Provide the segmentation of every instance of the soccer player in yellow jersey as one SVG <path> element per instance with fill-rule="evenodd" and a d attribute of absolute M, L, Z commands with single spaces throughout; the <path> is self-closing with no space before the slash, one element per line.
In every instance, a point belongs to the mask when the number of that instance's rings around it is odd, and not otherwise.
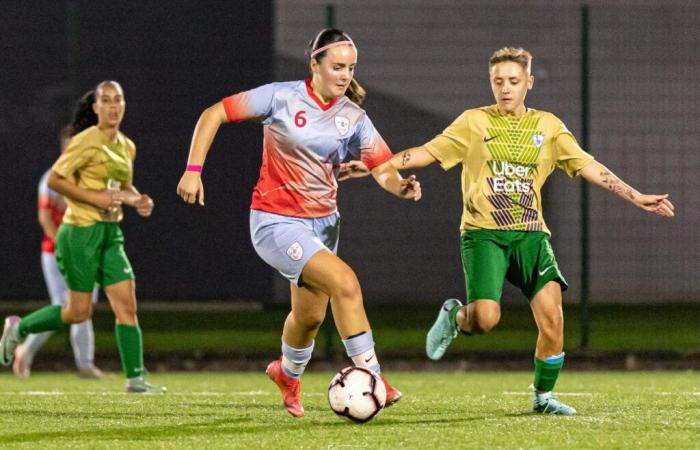
<path fill-rule="evenodd" d="M 558 167 L 572 177 L 580 175 L 589 182 L 614 192 L 637 207 L 664 217 L 672 217 L 674 207 L 665 195 L 644 195 L 625 183 L 581 148 L 563 123 L 551 113 L 526 108 L 524 101 L 528 90 L 533 89 L 534 77 L 530 74 L 532 54 L 520 48 L 507 48 L 496 51 L 490 59 L 489 70 L 491 87 L 496 105 L 467 110 L 439 135 L 422 146 L 408 149 L 393 156 L 392 163 L 399 169 L 421 168 L 438 161 L 444 170 L 462 164 L 463 213 L 461 223 L 461 252 L 467 290 L 467 306 L 455 299 L 446 300 L 426 338 L 426 352 L 431 359 L 440 359 L 459 331 L 467 335 L 488 333 L 499 321 L 502 286 L 505 278 L 520 289 L 529 301 L 539 332 L 535 353 L 535 365 L 533 411 L 538 413 L 568 415 L 574 414 L 576 410 L 550 395 L 564 361 L 562 294 L 568 286 L 557 264 L 549 241 L 550 233 L 543 219 L 541 189 L 546 179 Z M 358 162 L 351 162 L 342 167 L 342 178 L 359 176 L 365 171 Z"/>
<path fill-rule="evenodd" d="M 135 144 L 119 130 L 125 111 L 125 101 L 122 87 L 116 81 L 104 81 L 96 87 L 93 109 L 97 117 L 97 124 L 89 127 L 74 136 L 53 167 L 48 179 L 48 186 L 65 197 L 67 209 L 56 236 L 56 261 L 70 291 L 67 304 L 47 306 L 24 317 L 12 316 L 6 318 L 0 345 L 0 364 L 7 365 L 12 363 L 16 347 L 30 334 L 58 330 L 68 324 L 79 323 L 89 319 L 92 314 L 92 292 L 96 283 L 103 287 L 116 318 L 115 333 L 126 381 L 126 391 L 136 393 L 164 393 L 166 388 L 146 382 L 144 377 L 142 333 L 137 320 L 134 274 L 124 250 L 124 238 L 118 223 L 123 217 L 122 205 L 133 206 L 141 217 L 149 217 L 154 207 L 152 199 L 147 195 L 139 193 L 132 183 Z"/>

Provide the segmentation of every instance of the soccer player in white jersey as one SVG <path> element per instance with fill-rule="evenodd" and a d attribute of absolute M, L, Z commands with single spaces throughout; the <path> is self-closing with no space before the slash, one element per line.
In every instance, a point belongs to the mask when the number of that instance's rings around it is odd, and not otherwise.
<path fill-rule="evenodd" d="M 65 203 L 62 196 L 48 187 L 47 180 L 51 170 L 47 170 L 40 179 L 38 191 L 38 220 L 44 233 L 42 242 L 41 263 L 45 281 L 52 305 L 65 305 L 68 294 L 66 283 L 58 268 L 55 253 L 55 236 L 66 209 Z M 102 378 L 105 374 L 94 365 L 94 334 L 92 320 L 88 320 L 70 326 L 70 340 L 79 376 L 83 378 Z M 13 371 L 18 378 L 28 378 L 31 373 L 31 367 L 36 354 L 54 332 L 48 331 L 42 333 L 30 334 L 24 342 L 17 347 L 13 364 Z M 60 135 L 61 153 L 66 148 L 71 137 L 86 128 L 97 123 L 97 117 L 91 108 L 94 101 L 94 94 L 91 90 L 78 101 L 72 124 L 62 128 Z M 93 304 L 97 299 L 97 288 L 93 292 Z"/>
<path fill-rule="evenodd" d="M 336 202 L 337 176 L 341 162 L 349 155 L 361 159 L 381 187 L 403 199 L 420 200 L 420 185 L 413 176 L 403 180 L 390 162 L 392 154 L 366 114 L 359 106 L 366 93 L 353 78 L 358 51 L 349 36 L 338 29 L 324 29 L 310 42 L 308 52 L 311 75 L 307 80 L 272 83 L 228 97 L 205 110 L 196 125 L 185 172 L 178 185 L 177 192 L 186 202 L 204 204 L 204 191 L 200 175 L 206 155 L 220 125 L 227 122 L 255 121 L 263 124 L 264 142 L 259 180 L 253 191 L 250 218 L 251 239 L 259 256 L 289 280 L 291 289 L 291 310 L 285 322 L 282 337 L 282 357 L 268 364 L 267 373 L 280 389 L 286 410 L 296 418 L 305 415 L 300 396 L 301 377 L 312 355 L 316 335 L 330 303 L 336 326 L 349 356 L 356 366 L 369 368 L 379 374 L 387 389 L 387 406 L 397 402 L 402 394 L 390 385 L 381 373 L 370 326 L 364 309 L 360 285 L 354 272 L 337 254 L 339 219 Z"/>
<path fill-rule="evenodd" d="M 495 52 L 490 59 L 489 70 L 491 87 L 496 105 L 467 110 L 439 135 L 422 146 L 408 149 L 393 156 L 392 164 L 401 170 L 424 167 L 437 161 L 445 171 L 458 164 L 462 165 L 463 211 L 460 229 L 462 260 L 467 290 L 467 306 L 456 299 L 449 299 L 443 303 L 436 321 L 426 336 L 426 351 L 429 359 L 441 359 L 453 339 L 461 332 L 466 335 L 487 333 L 499 323 L 502 286 L 506 279 L 520 289 L 528 299 L 539 331 L 535 352 L 534 395 L 532 409 L 535 413 L 570 415 L 577 411 L 551 395 L 564 360 L 562 296 L 567 284 L 556 262 L 549 240 L 550 233 L 543 220 L 541 187 L 556 167 L 573 177 L 580 175 L 589 182 L 614 192 L 637 207 L 664 217 L 672 217 L 674 208 L 667 195 L 644 195 L 628 185 L 579 147 L 575 139 L 562 122 L 552 114 L 525 107 L 525 96 L 535 83 L 531 71 L 531 54 L 521 48 L 506 47 Z M 343 164 L 341 179 L 361 176 L 367 172 L 360 161 Z"/>

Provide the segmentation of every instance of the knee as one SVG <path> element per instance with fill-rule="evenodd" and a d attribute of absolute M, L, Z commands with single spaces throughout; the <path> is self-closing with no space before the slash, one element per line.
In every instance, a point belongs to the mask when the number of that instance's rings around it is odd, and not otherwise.
<path fill-rule="evenodd" d="M 489 332 L 500 322 L 500 309 L 494 308 L 478 308 L 474 310 L 471 322 L 471 334 L 484 334 Z"/>
<path fill-rule="evenodd" d="M 331 294 L 332 298 L 345 302 L 357 302 L 361 304 L 362 300 L 360 284 L 354 272 L 350 271 L 345 272 L 337 275 L 333 281 L 333 286 Z"/>
<path fill-rule="evenodd" d="M 563 323 L 564 321 L 563 316 L 560 310 L 552 310 L 554 311 L 549 311 L 542 315 L 538 319 L 539 329 L 540 333 L 546 336 L 557 337 L 563 333 Z"/>
<path fill-rule="evenodd" d="M 84 322 L 86 320 L 90 319 L 92 314 L 92 305 L 88 304 L 84 305 L 83 304 L 79 305 L 72 305 L 65 309 L 65 313 L 62 318 L 67 323 L 71 324 Z"/>
<path fill-rule="evenodd" d="M 310 312 L 306 311 L 303 313 L 299 313 L 293 312 L 295 321 L 302 326 L 308 330 L 316 330 L 320 328 L 322 324 L 325 319 L 325 312 L 316 311 Z"/>
<path fill-rule="evenodd" d="M 491 319 L 481 318 L 477 318 L 474 322 L 472 326 L 472 334 L 485 334 L 491 331 L 498 323 L 498 319 L 495 320 Z"/>

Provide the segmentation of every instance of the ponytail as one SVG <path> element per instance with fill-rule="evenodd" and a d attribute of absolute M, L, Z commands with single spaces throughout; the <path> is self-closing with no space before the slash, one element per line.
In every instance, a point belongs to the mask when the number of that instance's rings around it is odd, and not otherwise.
<path fill-rule="evenodd" d="M 76 103 L 73 115 L 72 128 L 71 136 L 77 134 L 90 127 L 98 123 L 98 118 L 91 106 L 95 103 L 95 91 L 92 90 L 85 93 Z"/>
<path fill-rule="evenodd" d="M 349 86 L 346 91 L 345 94 L 352 102 L 358 105 L 358 106 L 362 104 L 366 96 L 366 92 L 364 88 L 354 79 L 352 79 Z"/>

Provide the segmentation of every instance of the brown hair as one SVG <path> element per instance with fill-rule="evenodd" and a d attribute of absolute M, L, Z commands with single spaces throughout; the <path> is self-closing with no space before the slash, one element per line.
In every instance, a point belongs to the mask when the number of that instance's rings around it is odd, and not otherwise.
<path fill-rule="evenodd" d="M 311 59 L 311 54 L 316 50 L 333 43 L 343 41 L 353 41 L 346 33 L 341 30 L 333 28 L 327 28 L 320 31 L 314 39 L 309 42 L 307 54 Z M 365 89 L 353 78 L 345 93 L 348 98 L 357 105 L 361 105 L 367 95 Z M 320 63 L 322 59 L 327 55 L 327 49 L 314 55 L 314 59 Z"/>
<path fill-rule="evenodd" d="M 489 61 L 489 70 L 495 65 L 502 62 L 514 62 L 522 66 L 525 71 L 530 74 L 531 70 L 532 54 L 526 50 L 520 47 L 503 47 L 503 48 L 496 50 L 492 55 Z"/>

